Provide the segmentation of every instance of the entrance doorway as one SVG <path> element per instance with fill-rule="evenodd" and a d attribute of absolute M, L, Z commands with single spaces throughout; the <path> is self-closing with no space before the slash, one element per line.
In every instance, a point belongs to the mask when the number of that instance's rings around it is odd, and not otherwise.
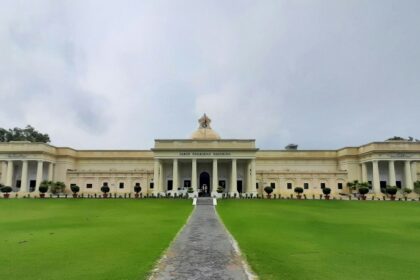
<path fill-rule="evenodd" d="M 243 193 L 243 191 L 242 180 L 237 180 L 237 189 L 238 193 Z"/>
<path fill-rule="evenodd" d="M 199 196 L 203 196 L 205 197 L 210 196 L 211 193 L 210 188 L 210 177 L 209 173 L 205 172 L 203 172 L 200 174 L 199 183 Z"/>

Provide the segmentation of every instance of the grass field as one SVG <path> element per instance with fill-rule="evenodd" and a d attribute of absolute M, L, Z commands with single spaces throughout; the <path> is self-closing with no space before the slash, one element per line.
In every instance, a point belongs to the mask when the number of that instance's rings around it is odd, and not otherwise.
<path fill-rule="evenodd" d="M 313 201 L 245 200 L 237 201 L 225 200 L 219 202 L 218 211 L 227 227 L 238 242 L 254 271 L 263 279 L 314 279 L 420 279 L 420 203 L 386 202 Z"/>
<path fill-rule="evenodd" d="M 185 222 L 192 210 L 191 201 L 183 200 L 50 200 L 6 200 L 0 199 L 0 279 L 62 280 L 69 279 L 113 279 L 144 279 L 155 263 Z"/>

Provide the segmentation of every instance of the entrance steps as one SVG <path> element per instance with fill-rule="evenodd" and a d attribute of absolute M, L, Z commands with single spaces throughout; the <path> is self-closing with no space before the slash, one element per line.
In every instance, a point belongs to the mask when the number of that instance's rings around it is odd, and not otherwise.
<path fill-rule="evenodd" d="M 209 197 L 199 197 L 198 199 L 197 197 L 197 201 L 196 205 L 198 206 L 199 205 L 209 205 L 213 206 L 214 205 L 213 202 L 213 198 Z"/>

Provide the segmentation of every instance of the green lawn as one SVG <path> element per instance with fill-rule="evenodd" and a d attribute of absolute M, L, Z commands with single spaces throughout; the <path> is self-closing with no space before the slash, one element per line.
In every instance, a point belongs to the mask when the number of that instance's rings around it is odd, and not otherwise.
<path fill-rule="evenodd" d="M 217 209 L 225 224 L 237 241 L 254 271 L 263 279 L 312 279 L 420 279 L 420 203 L 357 201 L 326 201 L 244 200 L 238 201 L 224 200 L 219 202 Z"/>
<path fill-rule="evenodd" d="M 191 200 L 113 200 L 54 200 L 50 199 L 42 200 L 30 200 L 0 199 L 0 280 L 33 279 L 45 280 L 86 279 L 92 280 L 99 279 L 144 279 L 185 222 L 192 210 Z"/>

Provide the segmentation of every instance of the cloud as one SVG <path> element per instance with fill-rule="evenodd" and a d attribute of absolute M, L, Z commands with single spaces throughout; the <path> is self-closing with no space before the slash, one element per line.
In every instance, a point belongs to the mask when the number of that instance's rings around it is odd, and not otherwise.
<path fill-rule="evenodd" d="M 51 136 L 53 144 L 83 148 L 149 149 L 155 138 L 187 138 L 197 126 L 197 120 L 204 111 L 213 119 L 213 126 L 224 138 L 256 138 L 259 148 L 281 148 L 291 142 L 298 143 L 302 148 L 315 149 L 337 148 L 379 140 L 395 135 L 419 137 L 415 121 L 419 116 L 417 105 L 420 101 L 420 62 L 418 1 L 405 1 L 397 5 L 392 1 L 330 1 L 198 1 L 123 1 L 119 3 L 104 1 L 4 1 L 0 14 L 0 127 L 32 125 Z"/>

